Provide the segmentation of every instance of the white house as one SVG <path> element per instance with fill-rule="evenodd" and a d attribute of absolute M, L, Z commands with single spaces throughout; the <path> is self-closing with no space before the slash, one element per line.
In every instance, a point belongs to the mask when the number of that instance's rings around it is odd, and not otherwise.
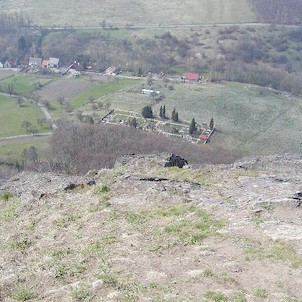
<path fill-rule="evenodd" d="M 31 57 L 30 56 L 28 65 L 31 67 L 41 67 L 42 61 L 42 59 L 40 58 Z"/>
<path fill-rule="evenodd" d="M 50 57 L 49 60 L 49 67 L 52 68 L 58 68 L 59 66 L 59 58 Z"/>
<path fill-rule="evenodd" d="M 147 89 L 142 89 L 142 94 L 147 95 L 145 96 L 150 96 L 154 97 L 159 95 L 160 93 L 160 91 L 156 91 Z"/>

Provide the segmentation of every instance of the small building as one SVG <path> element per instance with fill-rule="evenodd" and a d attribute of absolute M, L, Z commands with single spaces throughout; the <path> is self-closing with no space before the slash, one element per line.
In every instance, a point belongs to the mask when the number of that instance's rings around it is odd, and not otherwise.
<path fill-rule="evenodd" d="M 0 61 L 0 68 L 4 68 L 4 64 Z"/>
<path fill-rule="evenodd" d="M 52 68 L 58 68 L 59 66 L 59 60 L 60 62 L 59 58 L 50 57 L 49 60 L 49 67 Z"/>
<path fill-rule="evenodd" d="M 7 60 L 6 60 L 4 64 L 3 63 L 3 68 L 13 68 L 17 66 L 17 60 L 15 58 L 11 58 Z"/>
<path fill-rule="evenodd" d="M 29 62 L 28 66 L 33 68 L 40 67 L 41 67 L 42 63 L 42 59 L 41 58 L 31 57 L 29 58 Z"/>
<path fill-rule="evenodd" d="M 195 73 L 186 73 L 184 76 L 184 78 L 185 80 L 198 82 L 201 78 L 199 74 Z"/>
<path fill-rule="evenodd" d="M 28 58 L 26 59 L 22 59 L 20 62 L 20 66 L 21 68 L 25 68 L 29 66 L 29 59 Z"/>
<path fill-rule="evenodd" d="M 47 68 L 49 67 L 49 60 L 43 60 L 42 63 L 42 67 Z"/>
<path fill-rule="evenodd" d="M 81 72 L 76 70 L 72 68 L 70 69 L 69 70 L 70 74 L 74 77 L 79 77 L 81 73 Z"/>
<path fill-rule="evenodd" d="M 159 95 L 160 93 L 160 91 L 156 91 L 147 89 L 142 89 L 142 94 L 143 94 L 150 97 L 154 97 Z"/>
<path fill-rule="evenodd" d="M 208 139 L 208 135 L 206 134 L 201 134 L 199 138 L 203 140 L 207 140 Z"/>
<path fill-rule="evenodd" d="M 109 67 L 105 70 L 105 73 L 108 75 L 116 75 L 117 73 L 117 68 L 115 66 L 111 66 Z"/>

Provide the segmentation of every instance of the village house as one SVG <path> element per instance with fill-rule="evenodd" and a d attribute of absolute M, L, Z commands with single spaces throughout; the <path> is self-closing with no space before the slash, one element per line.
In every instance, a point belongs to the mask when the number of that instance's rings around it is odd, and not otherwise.
<path fill-rule="evenodd" d="M 190 81 L 191 82 L 199 82 L 199 81 L 201 78 L 200 74 L 194 73 L 187 73 L 185 74 L 180 78 L 185 81 L 186 80 Z"/>
<path fill-rule="evenodd" d="M 0 61 L 0 68 L 4 68 L 4 64 Z"/>
<path fill-rule="evenodd" d="M 41 58 L 31 57 L 30 56 L 28 66 L 31 67 L 41 67 L 42 63 L 42 59 Z"/>
<path fill-rule="evenodd" d="M 45 58 L 42 62 L 42 67 L 47 68 L 49 67 L 49 60 L 45 60 Z"/>
<path fill-rule="evenodd" d="M 3 63 L 3 68 L 12 68 L 17 67 L 17 60 L 15 58 L 11 58 L 7 60 L 6 60 L 4 64 Z"/>
<path fill-rule="evenodd" d="M 109 67 L 105 70 L 105 73 L 108 75 L 116 75 L 117 73 L 117 68 L 115 66 L 111 66 Z"/>
<path fill-rule="evenodd" d="M 29 63 L 29 59 L 27 58 L 28 59 L 23 59 L 21 60 L 19 65 L 20 65 L 21 68 L 25 68 L 28 67 Z"/>
<path fill-rule="evenodd" d="M 49 67 L 52 68 L 58 68 L 59 66 L 59 58 L 50 57 L 49 60 Z"/>

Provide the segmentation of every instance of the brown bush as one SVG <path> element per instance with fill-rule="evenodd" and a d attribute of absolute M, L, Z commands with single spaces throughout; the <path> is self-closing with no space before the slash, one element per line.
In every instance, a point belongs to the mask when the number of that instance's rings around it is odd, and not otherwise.
<path fill-rule="evenodd" d="M 57 169 L 69 173 L 84 173 L 91 169 L 112 168 L 117 158 L 123 155 L 132 153 L 139 154 L 151 154 L 164 152 L 175 153 L 188 160 L 189 164 L 220 163 L 230 163 L 239 157 L 238 154 L 229 151 L 208 147 L 210 146 L 197 145 L 178 139 L 171 139 L 159 134 L 138 130 L 132 127 L 119 126 L 102 124 L 96 125 L 90 125 L 72 122 L 60 122 L 50 141 L 50 160 Z"/>

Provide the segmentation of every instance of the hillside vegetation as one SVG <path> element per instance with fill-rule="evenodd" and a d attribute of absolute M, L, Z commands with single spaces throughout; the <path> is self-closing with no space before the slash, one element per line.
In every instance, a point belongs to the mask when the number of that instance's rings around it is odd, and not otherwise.
<path fill-rule="evenodd" d="M 285 0 L 287 1 L 281 0 L 247 0 L 255 9 L 258 16 L 259 21 L 276 24 L 301 24 L 302 20 L 302 0 Z"/>
<path fill-rule="evenodd" d="M 38 25 L 46 25 L 50 26 L 55 25 L 65 25 L 82 26 L 91 25 L 95 26 L 99 24 L 104 20 L 112 24 L 120 26 L 124 26 L 127 24 L 191 24 L 197 23 L 248 22 L 255 20 L 254 16 L 245 0 L 190 0 L 186 1 L 174 0 L 170 1 L 148 0 L 132 0 L 134 1 L 122 0 L 103 1 L 93 0 L 89 1 L 85 0 L 80 1 L 54 0 L 50 2 L 45 0 L 34 1 L 34 0 L 17 1 L 9 0 L 5 0 L 0 2 L 2 11 L 11 13 L 23 11 L 34 19 Z"/>
<path fill-rule="evenodd" d="M 91 169 L 112 168 L 119 157 L 126 154 L 145 154 L 166 152 L 171 153 L 176 153 L 187 159 L 190 164 L 221 163 L 228 163 L 233 162 L 239 156 L 235 152 L 231 152 L 218 148 L 214 148 L 204 145 L 198 145 L 187 142 L 180 139 L 172 139 L 159 134 L 153 133 L 132 128 L 114 125 L 84 125 L 80 123 L 72 123 L 62 122 L 58 124 L 58 129 L 54 131 L 53 135 L 50 140 L 50 156 L 49 160 L 52 169 L 69 173 L 85 173 Z"/>

